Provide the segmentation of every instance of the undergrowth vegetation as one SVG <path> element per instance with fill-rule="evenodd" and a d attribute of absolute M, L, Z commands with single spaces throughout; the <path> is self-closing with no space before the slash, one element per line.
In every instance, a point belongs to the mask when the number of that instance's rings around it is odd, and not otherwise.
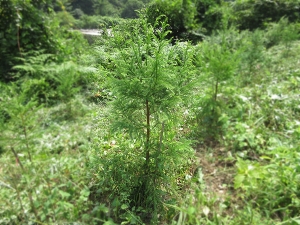
<path fill-rule="evenodd" d="M 67 31 L 54 47 L 63 46 L 57 52 L 36 49 L 11 52 L 2 71 L 10 71 L 1 77 L 0 94 L 0 224 L 177 224 L 214 224 L 289 225 L 300 224 L 300 104 L 299 96 L 300 74 L 300 59 L 299 24 L 290 22 L 286 16 L 256 29 L 241 30 L 239 26 L 231 26 L 230 18 L 224 18 L 217 30 L 195 42 L 170 39 L 170 25 L 167 17 L 162 15 L 150 23 L 147 14 L 141 14 L 139 19 L 124 21 L 96 38 L 90 47 L 79 33 Z M 193 26 L 191 21 L 181 26 Z M 32 4 L 27 10 L 36 10 Z M 184 7 L 191 7 L 187 0 Z M 238 1 L 236 7 L 243 3 Z"/>

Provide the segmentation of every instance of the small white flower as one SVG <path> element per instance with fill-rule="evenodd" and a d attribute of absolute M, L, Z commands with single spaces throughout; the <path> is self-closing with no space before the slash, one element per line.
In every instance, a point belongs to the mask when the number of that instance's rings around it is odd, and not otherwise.
<path fill-rule="evenodd" d="M 203 209 L 203 214 L 204 212 L 205 216 L 209 216 L 208 215 L 210 211 L 210 210 L 206 205 Z"/>
<path fill-rule="evenodd" d="M 191 175 L 187 174 L 185 176 L 185 180 L 189 180 L 193 177 Z"/>

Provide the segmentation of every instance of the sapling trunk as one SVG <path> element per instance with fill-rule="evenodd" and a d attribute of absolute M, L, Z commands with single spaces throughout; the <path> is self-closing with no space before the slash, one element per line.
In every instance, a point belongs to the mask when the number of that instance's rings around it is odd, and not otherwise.
<path fill-rule="evenodd" d="M 27 129 L 25 123 L 23 115 L 21 115 L 22 124 L 23 128 L 23 132 L 25 137 L 25 142 L 27 150 L 28 155 L 30 162 L 32 162 L 32 158 L 30 152 L 28 141 Z"/>
<path fill-rule="evenodd" d="M 31 189 L 29 192 L 28 190 L 28 195 L 30 202 L 31 207 L 34 214 L 37 220 L 39 217 L 38 218 L 38 213 L 33 201 Z"/>
<path fill-rule="evenodd" d="M 14 189 L 16 190 L 17 196 L 19 202 L 24 215 L 25 217 L 26 215 L 23 205 L 20 195 L 20 192 L 19 192 L 17 184 L 16 185 L 13 181 Z M 16 161 L 20 166 L 23 172 L 24 170 L 24 169 L 23 165 L 18 156 L 16 152 L 12 146 L 11 148 L 10 148 L 14 155 L 16 159 Z"/>
<path fill-rule="evenodd" d="M 28 192 L 28 197 L 30 202 L 31 208 L 36 218 L 38 219 L 38 213 L 33 201 L 32 194 L 31 190 L 29 191 Z M 16 160 L 20 166 L 23 173 L 25 173 L 26 172 L 24 167 L 19 158 L 16 152 L 13 147 L 11 147 L 11 151 L 12 151 L 16 159 Z M 21 200 L 19 191 L 17 185 L 15 185 L 15 189 L 17 193 L 18 199 L 20 203 L 22 209 L 24 213 L 24 215 L 26 215 L 23 207 L 22 200 Z"/>
<path fill-rule="evenodd" d="M 24 216 L 25 219 L 26 217 L 26 212 L 24 208 L 22 200 L 20 196 L 20 192 L 18 188 L 18 186 L 15 181 L 16 180 L 12 179 L 12 183 L 11 184 L 13 188 L 16 192 L 17 194 L 17 198 L 19 202 L 21 208 Z M 23 171 L 23 168 L 22 169 Z"/>
<path fill-rule="evenodd" d="M 216 118 L 215 111 L 216 113 L 217 102 L 218 88 L 219 84 L 218 80 L 216 80 L 214 93 L 213 100 L 214 101 L 213 104 L 212 112 L 213 118 L 213 126 L 215 126 L 217 121 L 215 121 L 219 118 Z"/>
<path fill-rule="evenodd" d="M 31 208 L 36 218 L 38 218 L 38 213 L 33 201 L 31 191 L 28 191 L 28 196 Z M 23 165 L 20 160 L 17 153 L 16 152 L 12 146 L 11 148 L 10 148 L 14 155 L 21 168 L 23 173 L 25 172 L 25 167 L 24 169 Z M 22 201 L 20 196 L 20 192 L 19 192 L 17 184 L 15 185 L 15 189 L 17 193 L 18 199 L 20 203 L 22 209 L 24 213 L 24 215 L 26 215 L 23 207 Z"/>
<path fill-rule="evenodd" d="M 146 141 L 146 166 L 145 170 L 146 174 L 150 171 L 147 170 L 149 169 L 150 157 L 150 108 L 148 98 L 146 101 L 146 118 L 147 122 Z"/>
<path fill-rule="evenodd" d="M 215 84 L 215 90 L 214 97 L 214 101 L 217 102 L 218 88 L 219 83 L 218 80 L 217 80 Z"/>

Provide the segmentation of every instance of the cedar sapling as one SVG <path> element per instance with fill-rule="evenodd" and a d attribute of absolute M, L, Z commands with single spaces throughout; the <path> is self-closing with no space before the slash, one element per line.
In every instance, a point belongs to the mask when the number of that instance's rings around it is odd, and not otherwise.
<path fill-rule="evenodd" d="M 183 44 L 177 43 L 172 47 L 170 40 L 165 39 L 169 32 L 166 29 L 168 25 L 164 22 L 158 22 L 153 27 L 142 18 L 138 23 L 129 25 L 130 28 L 124 33 L 114 32 L 114 39 L 118 48 L 118 56 L 115 61 L 116 67 L 116 72 L 111 78 L 111 84 L 113 93 L 116 97 L 112 103 L 113 128 L 117 131 L 126 132 L 135 142 L 142 143 L 140 149 L 143 153 L 144 163 L 140 164 L 141 160 L 137 158 L 137 166 L 143 171 L 135 176 L 138 181 L 134 186 L 131 193 L 131 204 L 137 207 L 141 206 L 153 212 L 155 216 L 162 208 L 162 187 L 172 180 L 175 182 L 175 174 L 171 172 L 176 170 L 177 166 L 184 162 L 185 157 L 191 156 L 191 149 L 188 142 L 180 143 L 179 138 L 176 138 L 176 129 L 178 129 L 179 117 L 179 108 L 184 104 L 193 89 L 195 79 L 193 78 L 192 51 L 188 43 Z"/>

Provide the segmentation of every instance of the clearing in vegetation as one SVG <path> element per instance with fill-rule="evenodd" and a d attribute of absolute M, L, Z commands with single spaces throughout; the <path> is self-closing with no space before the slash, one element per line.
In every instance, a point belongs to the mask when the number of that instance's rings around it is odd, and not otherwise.
<path fill-rule="evenodd" d="M 176 28 L 168 17 L 168 12 L 179 6 L 175 4 L 165 9 L 164 15 L 154 16 L 156 7 L 164 4 L 160 1 L 155 1 L 137 19 L 127 20 L 112 25 L 110 34 L 104 31 L 90 46 L 80 33 L 67 31 L 71 28 L 62 26 L 61 31 L 55 31 L 60 22 L 55 20 L 52 14 L 33 1 L 8 1 L 0 3 L 3 15 L 13 15 L 15 7 L 21 7 L 24 15 L 31 14 L 34 18 L 27 17 L 27 26 L 13 23 L 20 32 L 20 42 L 9 42 L 8 38 L 17 41 L 12 28 L 3 35 L 5 29 L 0 21 L 0 40 L 5 39 L 2 52 L 7 58 L 1 68 L 0 103 L 0 224 L 160 224 L 193 225 L 197 224 L 252 225 L 300 225 L 300 57 L 299 24 L 290 21 L 285 17 L 257 28 L 242 29 L 248 24 L 243 9 L 236 25 L 228 14 L 232 10 L 237 10 L 242 1 L 235 2 L 235 8 L 231 8 L 229 3 L 224 4 L 220 10 L 207 12 L 202 28 L 210 19 L 222 12 L 218 29 L 213 29 L 215 24 L 211 22 L 199 37 L 200 30 L 189 32 L 196 26 L 189 15 L 184 15 L 183 32 L 173 37 Z M 35 35 L 41 35 L 40 47 L 30 46 L 29 30 L 40 26 L 44 27 Z M 190 1 L 182 1 L 185 8 L 191 10 Z M 198 1 L 198 14 L 203 8 L 204 1 Z M 35 23 L 44 15 L 44 23 Z"/>

